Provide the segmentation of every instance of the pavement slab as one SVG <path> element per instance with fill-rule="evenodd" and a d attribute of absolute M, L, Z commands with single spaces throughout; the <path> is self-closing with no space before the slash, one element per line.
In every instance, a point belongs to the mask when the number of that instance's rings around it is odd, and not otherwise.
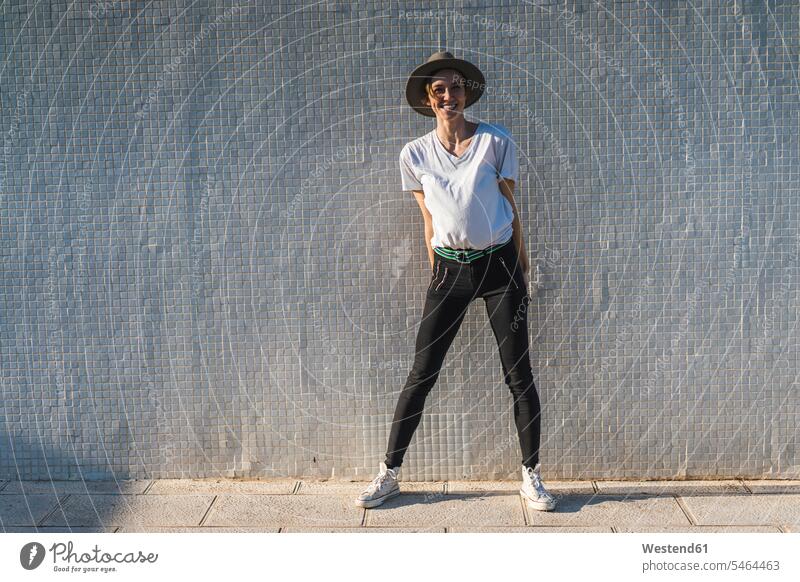
<path fill-rule="evenodd" d="M 431 497 L 419 494 L 403 494 L 391 499 L 378 507 L 367 510 L 366 525 L 383 527 L 416 526 L 423 523 L 433 527 L 476 526 L 525 526 L 520 495 L 496 493 L 482 495 L 450 494 Z"/>
<path fill-rule="evenodd" d="M 687 526 L 653 526 L 631 527 L 615 527 L 618 533 L 724 533 L 781 533 L 781 530 L 776 526 L 712 526 L 691 525 Z"/>
<path fill-rule="evenodd" d="M 198 525 L 214 499 L 213 495 L 200 496 L 196 495 L 135 495 L 96 494 L 92 495 L 71 495 L 63 506 L 45 520 L 44 525 L 106 527 L 116 526 L 125 527 L 178 526 L 191 526 Z"/>
<path fill-rule="evenodd" d="M 155 481 L 154 485 L 147 491 L 147 495 L 168 494 L 268 494 L 272 495 L 279 494 L 292 494 L 299 480 L 293 479 L 269 480 L 247 480 L 205 479 L 163 479 Z"/>
<path fill-rule="evenodd" d="M 296 494 L 305 495 L 349 495 L 355 498 L 366 488 L 370 481 L 325 481 L 317 480 L 311 481 L 303 480 Z M 444 482 L 403 482 L 402 479 L 399 483 L 401 491 L 427 493 L 443 493 L 444 489 Z"/>
<path fill-rule="evenodd" d="M 722 496 L 716 495 L 689 497 L 681 498 L 697 525 L 790 525 L 795 526 L 800 525 L 800 494 L 765 494 L 754 494 Z"/>
<path fill-rule="evenodd" d="M 565 495 L 557 498 L 558 503 L 554 511 L 540 511 L 532 510 L 525 505 L 525 509 L 529 525 L 590 526 L 603 525 L 641 527 L 652 525 L 692 525 L 675 499 L 670 496 L 661 497 L 648 495 Z"/>
<path fill-rule="evenodd" d="M 0 491 L 0 495 L 37 494 L 57 494 L 55 495 L 106 493 L 131 494 L 143 493 L 146 488 L 152 481 L 146 480 L 100 481 L 83 481 L 43 480 L 41 481 L 12 481 Z"/>
<path fill-rule="evenodd" d="M 64 533 L 68 534 L 75 533 L 113 533 L 117 528 L 112 526 L 107 528 L 101 527 L 57 527 L 41 526 L 37 527 L 27 526 L 13 526 L 7 528 L 3 533 L 37 533 L 41 534 L 54 533 Z"/>
<path fill-rule="evenodd" d="M 364 509 L 354 505 L 353 497 L 340 495 L 323 496 L 319 495 L 275 495 L 223 494 L 218 497 L 204 522 L 205 526 L 266 526 L 343 527 L 357 527 L 362 524 Z"/>
<path fill-rule="evenodd" d="M 64 499 L 52 494 L 12 495 L 0 495 L 0 527 L 7 529 L 12 526 L 35 526 L 52 511 L 56 509 Z"/>
<path fill-rule="evenodd" d="M 748 489 L 754 493 L 796 493 L 800 494 L 800 480 L 744 480 L 744 484 Z"/>
<path fill-rule="evenodd" d="M 477 493 L 502 491 L 507 492 L 518 492 L 522 484 L 521 479 L 513 481 L 447 481 L 447 493 Z M 591 482 L 549 481 L 545 480 L 544 483 L 548 491 L 552 493 L 560 493 L 591 494 L 595 492 L 594 488 Z M 401 490 L 404 484 L 401 481 Z"/>
<path fill-rule="evenodd" d="M 281 529 L 281 533 L 444 533 L 446 528 L 440 527 L 423 528 L 403 527 L 365 527 L 343 528 L 329 528 L 331 527 L 317 528 L 289 527 Z"/>
<path fill-rule="evenodd" d="M 0 481 L 0 533 L 132 533 L 137 532 L 304 533 L 436 532 L 441 533 L 543 533 L 547 532 L 686 533 L 697 532 L 800 533 L 800 481 L 785 480 L 655 481 L 546 481 L 546 485 L 559 502 L 554 512 L 532 511 L 518 495 L 518 480 L 401 482 L 402 494 L 375 508 L 364 510 L 352 502 L 369 482 L 341 479 L 289 479 L 248 480 L 219 478 L 105 481 Z"/>
<path fill-rule="evenodd" d="M 459 527 L 447 528 L 448 533 L 614 533 L 610 526 L 533 526 L 511 527 Z"/>
<path fill-rule="evenodd" d="M 259 527 L 216 527 L 199 526 L 195 527 L 148 527 L 144 528 L 132 527 L 121 527 L 117 529 L 116 533 L 278 533 L 280 528 L 275 526 Z"/>
<path fill-rule="evenodd" d="M 599 493 L 606 494 L 642 494 L 665 495 L 680 494 L 678 495 L 748 493 L 746 489 L 741 482 L 734 480 L 706 481 L 695 480 L 661 480 L 657 481 L 596 481 Z"/>

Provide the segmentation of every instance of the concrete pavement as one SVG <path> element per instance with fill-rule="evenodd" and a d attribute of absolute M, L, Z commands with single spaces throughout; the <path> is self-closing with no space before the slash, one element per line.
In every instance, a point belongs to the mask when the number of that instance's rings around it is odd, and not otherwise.
<path fill-rule="evenodd" d="M 800 480 L 655 481 L 544 481 L 559 503 L 554 512 L 530 511 L 518 495 L 519 481 L 400 482 L 402 494 L 374 509 L 358 508 L 352 503 L 367 481 L 283 479 L 257 480 L 200 479 L 97 481 L 0 481 L 0 532 L 274 532 L 532 532 L 800 532 Z"/>

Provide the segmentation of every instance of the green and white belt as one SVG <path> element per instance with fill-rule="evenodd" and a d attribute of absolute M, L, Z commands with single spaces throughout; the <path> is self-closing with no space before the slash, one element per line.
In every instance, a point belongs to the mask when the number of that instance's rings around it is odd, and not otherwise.
<path fill-rule="evenodd" d="M 508 240 L 508 241 L 482 249 L 454 249 L 447 247 L 434 247 L 434 252 L 442 257 L 464 263 L 469 263 L 481 257 L 491 253 L 504 247 L 512 241 L 513 237 Z"/>

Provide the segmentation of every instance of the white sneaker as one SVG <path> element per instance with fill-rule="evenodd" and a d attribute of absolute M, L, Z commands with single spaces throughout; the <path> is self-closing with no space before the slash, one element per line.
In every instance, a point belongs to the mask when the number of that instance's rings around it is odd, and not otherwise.
<path fill-rule="evenodd" d="M 556 504 L 556 500 L 545 488 L 540 476 L 540 463 L 538 463 L 532 468 L 522 465 L 523 481 L 520 493 L 527 503 L 529 508 L 540 511 L 549 511 L 555 508 Z"/>
<path fill-rule="evenodd" d="M 398 478 L 400 467 L 392 469 L 387 468 L 385 462 L 381 462 L 379 473 L 355 501 L 356 505 L 362 507 L 369 508 L 381 505 L 384 501 L 400 494 L 400 490 L 398 482 Z"/>

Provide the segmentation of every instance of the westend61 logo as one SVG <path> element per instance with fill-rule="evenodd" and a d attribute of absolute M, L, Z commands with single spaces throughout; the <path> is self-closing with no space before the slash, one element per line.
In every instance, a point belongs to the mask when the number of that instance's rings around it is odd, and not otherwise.
<path fill-rule="evenodd" d="M 70 541 L 65 544 L 60 542 L 53 544 L 48 550 L 53 557 L 54 571 L 59 572 L 79 572 L 83 573 L 96 572 L 107 573 L 117 571 L 114 566 L 104 565 L 111 563 L 117 564 L 154 563 L 158 558 L 158 553 L 151 553 L 145 554 L 141 551 L 136 552 L 119 552 L 113 553 L 103 552 L 96 544 L 89 552 L 77 553 L 73 551 L 73 543 Z M 27 570 L 34 570 L 42 564 L 46 554 L 45 546 L 37 542 L 29 542 L 23 546 L 20 552 L 20 564 Z"/>

